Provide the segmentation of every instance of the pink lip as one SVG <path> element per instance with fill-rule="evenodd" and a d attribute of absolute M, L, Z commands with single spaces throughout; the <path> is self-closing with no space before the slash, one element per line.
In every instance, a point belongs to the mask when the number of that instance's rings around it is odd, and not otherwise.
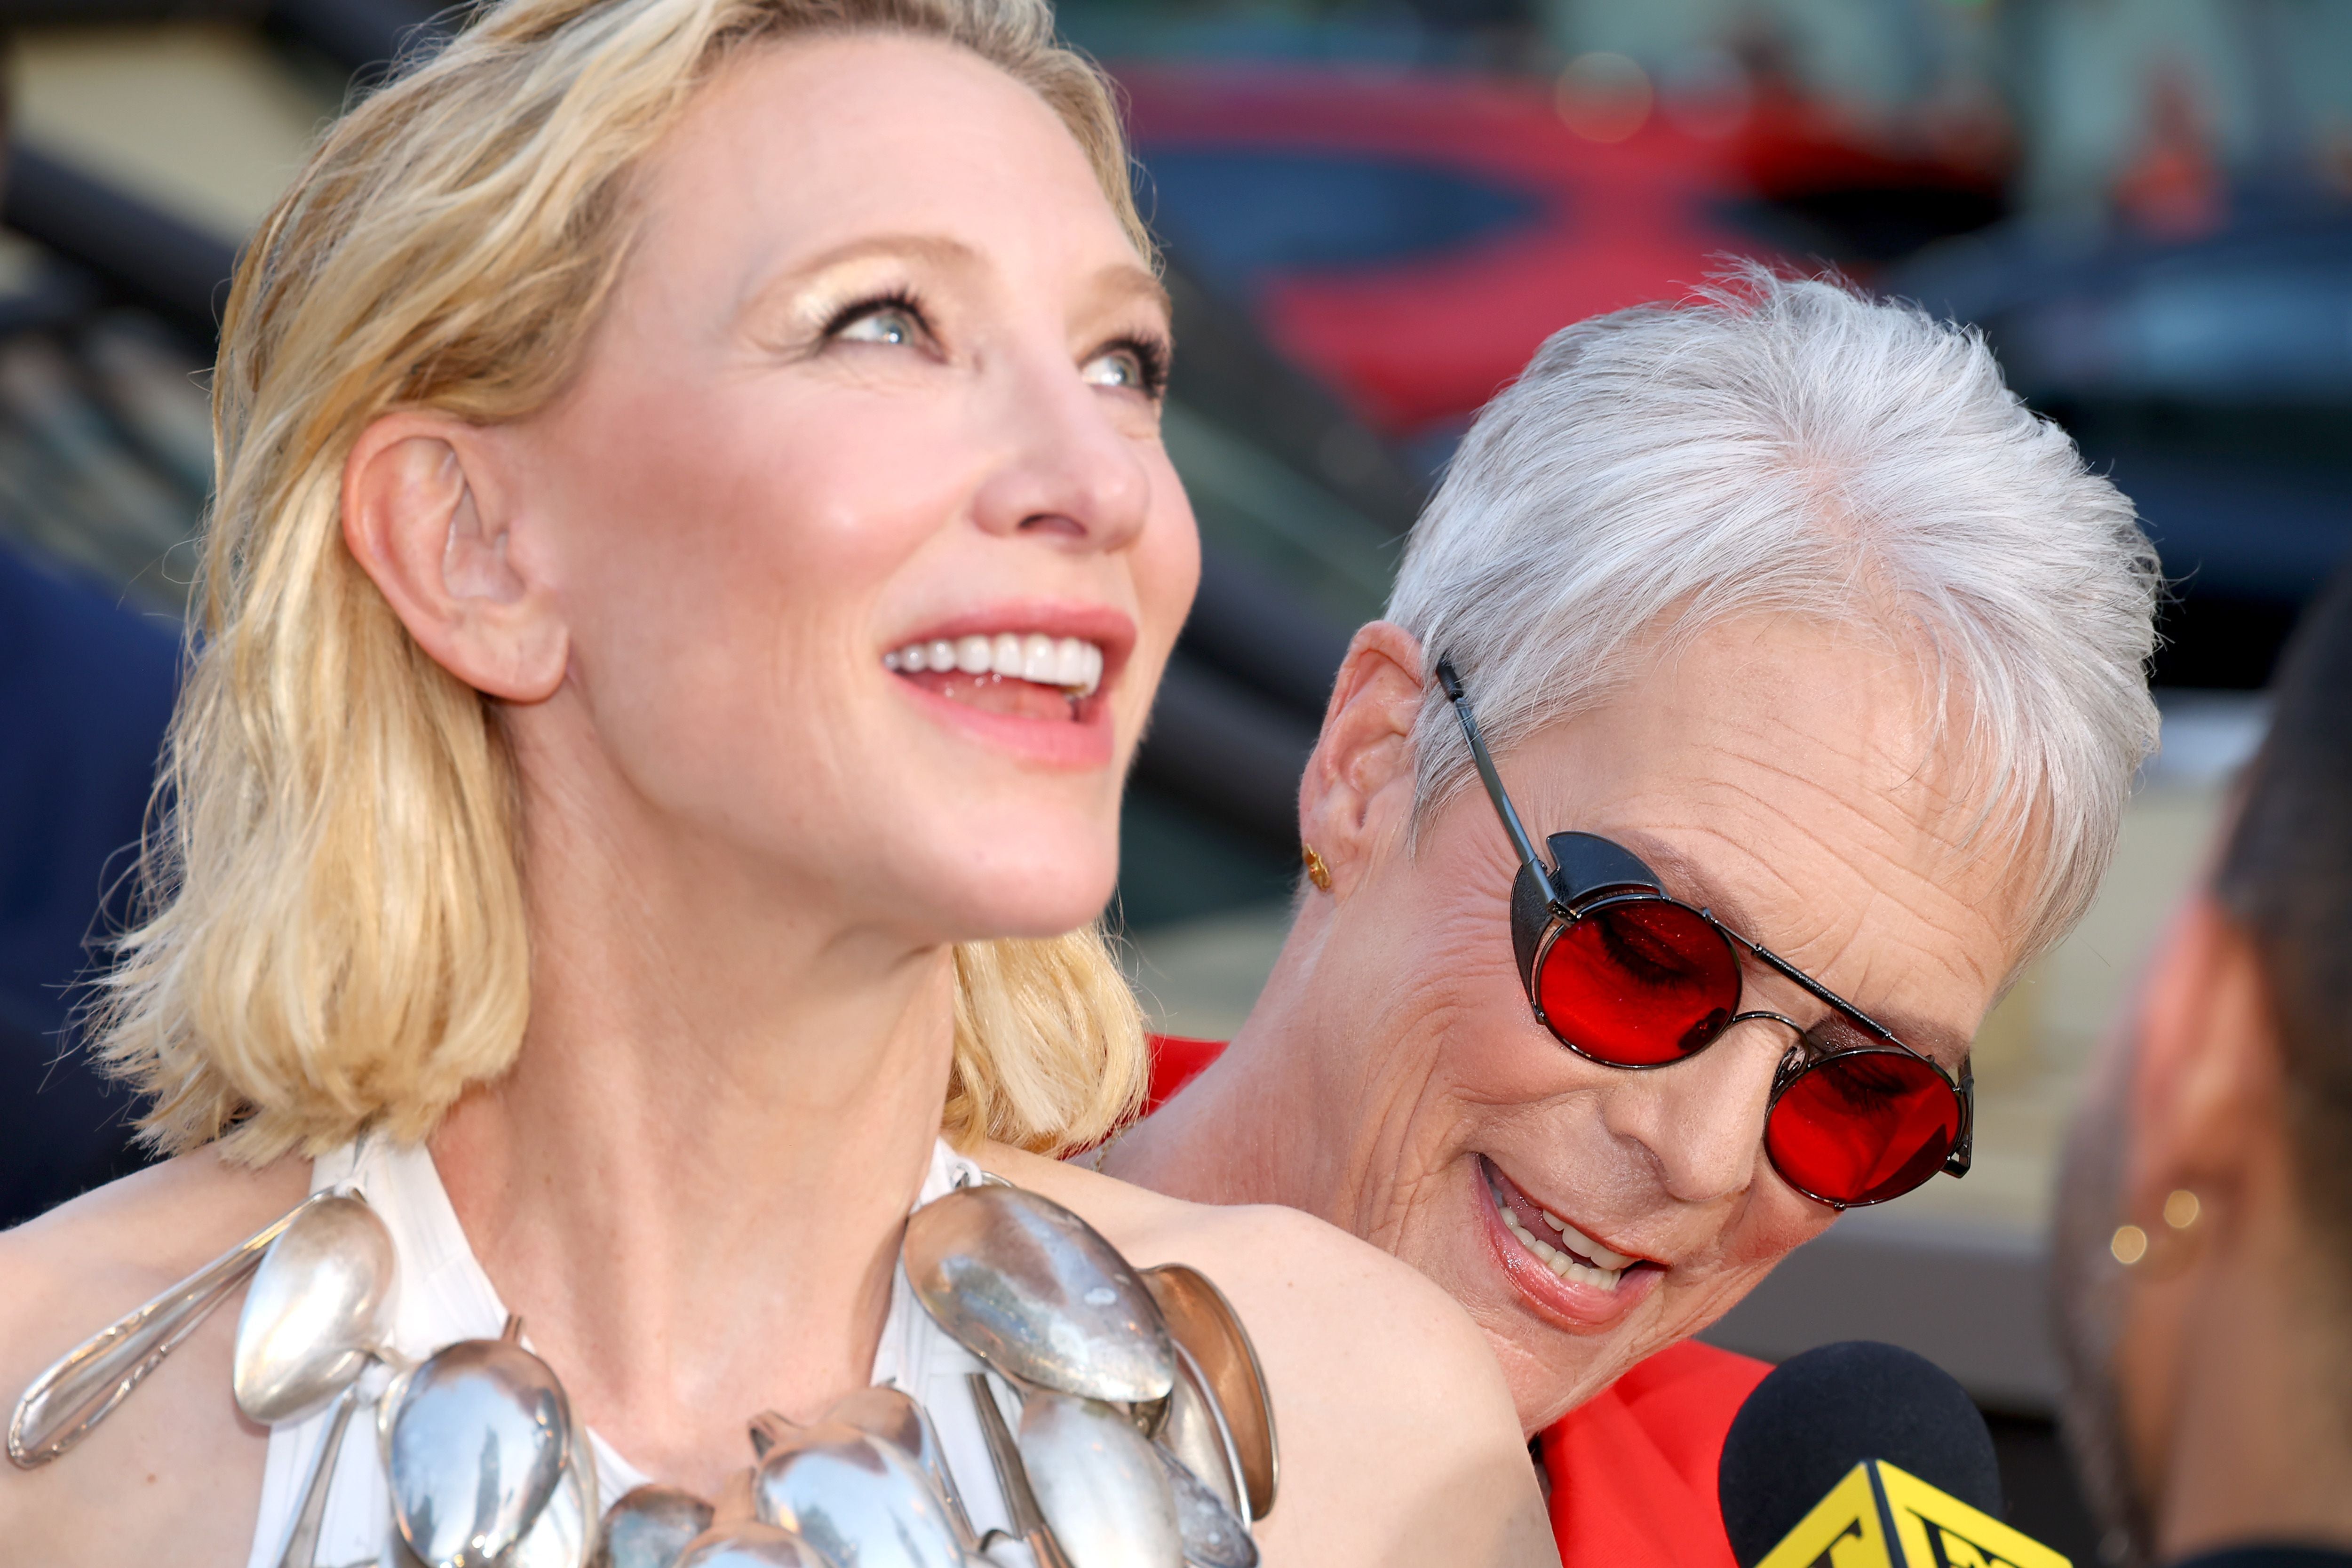
<path fill-rule="evenodd" d="M 1092 771 L 1108 766 L 1114 754 L 1114 735 L 1108 703 L 1101 690 L 1077 703 L 1075 719 L 1046 720 L 991 712 L 930 691 L 907 678 L 893 677 L 893 684 L 938 721 L 972 734 L 987 743 L 1046 766 L 1073 771 Z"/>
<path fill-rule="evenodd" d="M 1050 768 L 1085 773 L 1108 767 L 1113 760 L 1115 737 L 1108 698 L 1132 653 L 1139 635 L 1131 616 L 1106 606 L 1034 601 L 1011 603 L 936 622 L 887 644 L 892 650 L 919 642 L 956 639 L 968 635 L 1009 632 L 1090 640 L 1104 650 L 1104 673 L 1097 689 L 1077 703 L 1072 719 L 1040 719 L 993 712 L 938 694 L 902 676 L 892 683 L 934 719 L 998 749 Z"/>
<path fill-rule="evenodd" d="M 1503 1272 L 1539 1317 L 1570 1332 L 1591 1333 L 1612 1328 L 1626 1318 L 1656 1289 L 1663 1268 L 1646 1261 L 1629 1266 L 1613 1291 L 1557 1276 L 1512 1236 L 1502 1221 L 1488 1186 L 1484 1160 L 1474 1160 L 1474 1198 L 1489 1244 Z"/>

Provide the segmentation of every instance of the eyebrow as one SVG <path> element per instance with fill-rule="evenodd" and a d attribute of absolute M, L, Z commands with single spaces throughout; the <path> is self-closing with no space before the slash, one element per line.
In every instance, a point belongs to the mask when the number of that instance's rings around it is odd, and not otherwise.
<path fill-rule="evenodd" d="M 1138 300 L 1152 305 L 1164 316 L 1173 316 L 1172 299 L 1160 279 L 1140 265 L 1122 262 L 1108 265 L 1097 271 L 1091 280 L 1095 292 L 1113 301 Z"/>
<path fill-rule="evenodd" d="M 941 269 L 971 270 L 982 264 L 981 253 L 963 242 L 942 236 L 908 233 L 864 237 L 833 247 L 768 280 L 752 291 L 753 300 L 771 299 L 778 292 L 801 289 L 831 269 L 869 259 L 912 258 Z M 1173 316 L 1172 300 L 1164 285 L 1151 271 L 1136 262 L 1113 262 L 1097 270 L 1087 282 L 1093 293 L 1111 305 L 1132 300 L 1148 302 L 1164 316 Z"/>
<path fill-rule="evenodd" d="M 1675 847 L 1638 829 L 1627 829 L 1617 835 L 1671 885 L 1664 890 L 1713 914 L 1745 937 L 1757 928 L 1751 913 L 1736 896 L 1714 882 L 1704 868 Z"/>
<path fill-rule="evenodd" d="M 941 267 L 970 267 L 979 261 L 978 252 L 963 242 L 940 236 L 915 234 L 895 234 L 866 237 L 842 244 L 808 259 L 786 272 L 775 275 L 759 292 L 765 293 L 776 288 L 802 285 L 829 269 L 868 258 L 914 257 Z"/>
<path fill-rule="evenodd" d="M 1709 912 L 1725 926 L 1797 967 L 1769 942 L 1759 942 L 1750 910 L 1710 879 L 1700 866 L 1675 847 L 1639 830 L 1627 830 L 1622 837 L 1665 879 L 1678 886 L 1665 890 Z M 1971 1053 L 1972 1038 L 1945 1026 L 1912 1016 L 1864 1007 L 1841 994 L 1842 999 L 1906 1044 L 1957 1072 Z M 1834 991 L 1806 971 L 1816 983 Z"/>

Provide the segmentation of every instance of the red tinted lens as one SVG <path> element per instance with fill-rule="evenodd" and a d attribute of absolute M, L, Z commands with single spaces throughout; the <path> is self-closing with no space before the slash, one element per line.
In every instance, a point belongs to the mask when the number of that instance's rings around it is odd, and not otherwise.
<path fill-rule="evenodd" d="M 1918 1058 L 1890 1049 L 1843 1053 L 1816 1061 L 1787 1087 L 1773 1107 L 1765 1130 L 1766 1151 L 1784 1179 L 1819 1199 L 1850 1205 L 1881 1202 L 1916 1188 L 1938 1172 L 1960 1133 L 1960 1105 L 1956 1092 L 1932 1065 Z"/>
<path fill-rule="evenodd" d="M 1568 923 L 1547 951 L 1537 978 L 1538 1001 L 1551 1029 L 1580 1052 L 1612 1066 L 1650 1067 L 1679 1060 L 1708 1045 L 1721 1034 L 1738 1001 L 1741 980 L 1737 956 L 1727 940 L 1694 911 L 1662 900 L 1634 900 L 1593 910 Z"/>

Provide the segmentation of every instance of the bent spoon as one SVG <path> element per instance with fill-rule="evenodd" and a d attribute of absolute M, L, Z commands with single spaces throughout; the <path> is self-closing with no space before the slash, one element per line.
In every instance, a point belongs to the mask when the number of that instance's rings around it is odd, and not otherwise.
<path fill-rule="evenodd" d="M 372 1363 L 394 1356 L 387 1345 L 396 1254 L 391 1233 L 362 1198 L 335 1194 L 301 1209 L 268 1249 L 251 1281 L 240 1316 L 232 1372 L 232 1395 L 246 1416 L 268 1427 L 299 1419 L 340 1395 L 340 1401 L 304 1486 L 296 1521 L 281 1551 L 280 1568 L 312 1568 L 337 1459 L 360 1392 L 359 1378 Z"/>
<path fill-rule="evenodd" d="M 1248 1517 L 1262 1520 L 1271 1512 L 1278 1489 L 1280 1467 L 1273 1403 L 1264 1371 L 1244 1325 L 1219 1289 L 1203 1273 L 1179 1263 L 1143 1269 L 1141 1279 L 1160 1309 L 1172 1338 L 1190 1354 L 1213 1396 L 1244 1478 Z"/>
<path fill-rule="evenodd" d="M 709 1502 L 679 1488 L 649 1482 L 624 1493 L 604 1515 L 590 1568 L 675 1568 L 686 1550 L 712 1528 L 716 1511 Z"/>
<path fill-rule="evenodd" d="M 917 1300 L 935 1322 L 992 1369 L 1022 1384 L 1123 1406 L 1152 1405 L 1171 1395 L 1178 1372 L 1169 1330 L 1153 1294 L 1108 1240 L 1075 1212 L 1025 1189 L 989 1184 L 953 1191 L 919 1208 L 908 1217 L 900 1251 L 905 1273 Z"/>
<path fill-rule="evenodd" d="M 916 1400 L 893 1385 L 873 1385 L 841 1397 L 827 1412 L 824 1419 L 841 1422 L 893 1445 L 914 1459 L 947 1507 L 950 1523 L 967 1552 L 977 1551 L 977 1537 L 960 1490 L 929 1416 Z"/>
<path fill-rule="evenodd" d="M 804 1427 L 773 1418 L 754 1424 L 758 1440 L 767 1445 L 753 1479 L 755 1512 L 762 1522 L 790 1531 L 841 1568 L 964 1568 L 968 1556 L 944 1505 L 915 1458 L 890 1442 L 841 1422 L 826 1420 Z"/>
<path fill-rule="evenodd" d="M 215 1310 L 260 1263 L 263 1254 L 299 1214 L 333 1194 L 320 1192 L 190 1276 L 131 1312 L 60 1359 L 26 1389 L 14 1408 L 7 1436 L 8 1458 L 18 1468 L 30 1469 L 50 1462 L 79 1443 Z"/>
<path fill-rule="evenodd" d="M 428 1568 L 479 1568 L 502 1563 L 540 1518 L 565 1473 L 577 1436 L 563 1387 L 543 1361 L 522 1347 L 520 1319 L 510 1316 L 500 1339 L 460 1341 L 436 1352 L 386 1394 L 399 1403 L 390 1424 L 387 1469 L 395 1528 L 412 1553 Z M 598 1519 L 592 1497 L 583 1497 L 583 1531 Z"/>

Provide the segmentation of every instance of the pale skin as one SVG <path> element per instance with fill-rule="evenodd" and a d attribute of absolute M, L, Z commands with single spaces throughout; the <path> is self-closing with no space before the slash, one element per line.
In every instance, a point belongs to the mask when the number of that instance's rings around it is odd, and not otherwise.
<path fill-rule="evenodd" d="M 950 942 L 1067 931 L 1099 910 L 1114 881 L 1119 782 L 1198 574 L 1192 519 L 1160 441 L 1150 359 L 1167 334 L 1166 303 L 1064 126 L 1029 90 L 963 52 L 923 40 L 855 37 L 765 47 L 729 66 L 642 174 L 637 247 L 576 379 L 549 409 L 496 428 L 414 410 L 377 419 L 345 465 L 344 538 L 424 650 L 499 703 L 520 764 L 534 978 L 530 1025 L 513 1070 L 463 1099 L 429 1143 L 472 1247 L 588 1423 L 648 1473 L 711 1495 L 740 1495 L 744 1416 L 765 1405 L 805 1420 L 866 1378 L 884 1321 L 892 1261 L 938 1128 L 950 1060 Z M 1438 1289 L 1369 1247 L 1291 1213 L 1200 1209 L 991 1143 L 980 1162 L 1079 1210 L 1137 1263 L 1192 1262 L 1231 1294 L 1266 1359 L 1284 1442 L 1284 1496 L 1259 1535 L 1269 1563 L 1542 1563 L 1550 1553 L 1504 1384 L 1476 1332 Z M 233 1310 L 215 1319 L 76 1452 L 35 1473 L 0 1470 L 0 1537 L 28 1559 L 58 1563 L 242 1563 L 250 1548 L 267 1434 L 238 1418 L 227 1393 Z M 308 1186 L 306 1161 L 237 1170 L 198 1150 L 0 1237 L 0 1386 L 14 1393 L 76 1342 L 286 1209 Z M 918 689 L 881 657 L 948 624 L 994 616 L 1014 631 L 1068 626 L 1106 650 L 1103 693 L 1083 705 L 1026 682 Z"/>
<path fill-rule="evenodd" d="M 1517 861 L 1475 779 L 1422 824 L 1413 845 L 1411 726 L 1423 700 L 1421 648 L 1401 627 L 1376 622 L 1357 634 L 1301 788 L 1301 835 L 1330 868 L 1330 890 L 1307 889 L 1270 983 L 1229 1051 L 1192 1088 L 1112 1147 L 1107 1171 L 1195 1202 L 1285 1202 L 1334 1222 L 1416 1266 L 1470 1310 L 1505 1368 L 1525 1430 L 1539 1431 L 1647 1355 L 1714 1322 L 1791 1249 L 1826 1229 L 1836 1215 L 1780 1181 L 1760 1147 L 1769 1083 L 1790 1034 L 1772 1024 L 1744 1023 L 1697 1058 L 1652 1073 L 1602 1068 L 1565 1051 L 1533 1017 L 1513 959 L 1507 900 Z M 2032 858 L 1998 836 L 1962 842 L 1973 803 L 1951 759 L 1934 751 L 1925 692 L 1906 649 L 1874 631 L 1765 618 L 1720 625 L 1671 652 L 1600 709 L 1540 731 L 1498 761 L 1529 832 L 1591 831 L 1633 849 L 1680 896 L 1789 959 L 1954 1071 L 2012 963 Z M 1613 1291 L 1559 1291 L 1533 1277 L 1541 1266 L 1496 1223 L 1483 1161 L 1590 1238 L 1644 1260 Z M 1751 964 L 1741 1007 L 1774 1009 L 1811 1026 L 1824 1009 L 1786 981 Z"/>
<path fill-rule="evenodd" d="M 2345 1414 L 2345 1285 L 2338 1274 L 2341 1240 L 2318 1235 L 2298 1197 L 2304 1187 L 2289 1143 L 2289 1086 L 2265 981 L 2253 948 L 2206 899 L 2184 910 L 2149 964 L 2134 1031 L 2117 1040 L 2100 1082 L 2124 1098 L 2129 1138 L 2118 1218 L 2135 1220 L 2151 1238 L 2147 1254 L 2124 1275 L 2121 1330 L 2111 1371 L 2121 1397 L 2121 1432 L 2138 1495 L 2149 1500 L 2156 1557 L 2167 1561 L 2257 1540 L 2352 1547 L 2352 1430 Z M 2162 1219 L 2167 1196 L 2184 1190 L 2199 1199 L 2195 1222 L 2177 1231 Z"/>

